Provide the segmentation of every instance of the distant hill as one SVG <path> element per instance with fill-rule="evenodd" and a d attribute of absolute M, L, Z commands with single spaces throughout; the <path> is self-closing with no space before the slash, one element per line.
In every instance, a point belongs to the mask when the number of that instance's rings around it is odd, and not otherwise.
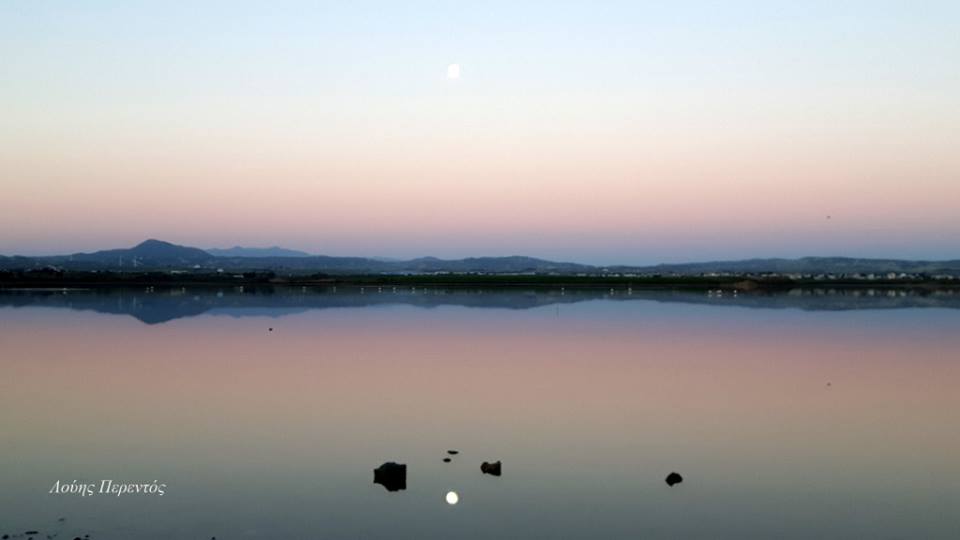
<path fill-rule="evenodd" d="M 279 247 L 259 248 L 240 247 L 205 250 L 152 239 L 130 248 L 44 257 L 0 256 L 0 269 L 26 269 L 50 266 L 71 270 L 189 269 L 243 271 L 273 271 L 279 273 L 381 274 L 454 272 L 567 274 L 616 272 L 623 273 L 697 275 L 712 273 L 758 274 L 766 273 L 833 274 L 878 273 L 944 274 L 960 276 L 960 260 L 926 261 L 832 257 L 807 257 L 796 259 L 772 258 L 657 265 L 653 266 L 596 266 L 566 262 L 559 262 L 523 256 L 491 257 L 474 257 L 449 260 L 429 257 L 401 260 L 366 257 L 340 257 L 308 254 Z"/>
<path fill-rule="evenodd" d="M 330 273 L 423 273 L 446 272 L 485 272 L 506 273 L 547 272 L 570 273 L 596 271 L 595 267 L 572 263 L 557 262 L 527 257 L 488 257 L 447 260 L 428 257 L 402 261 L 357 257 L 308 256 L 310 257 L 219 257 L 215 259 L 217 265 L 226 268 L 236 268 L 253 270 L 296 271 L 322 271 Z"/>
<path fill-rule="evenodd" d="M 614 269 L 627 269 L 649 273 L 696 275 L 704 273 L 792 273 L 809 274 L 828 273 L 839 274 L 901 272 L 906 273 L 949 274 L 960 275 L 960 260 L 932 261 L 920 261 L 893 259 L 878 259 L 835 257 L 804 257 L 796 259 L 770 258 L 673 264 L 665 264 L 643 267 L 615 267 Z"/>
<path fill-rule="evenodd" d="M 517 273 L 546 272 L 569 273 L 595 271 L 594 266 L 550 261 L 522 256 L 502 257 L 485 257 L 450 260 L 427 257 L 407 261 L 359 257 L 339 257 L 307 254 L 277 247 L 265 248 L 246 248 L 238 246 L 230 249 L 205 251 L 201 249 L 150 239 L 133 247 L 67 255 L 36 257 L 0 257 L 0 268 L 23 269 L 54 266 L 68 270 L 194 269 L 244 271 L 253 270 L 293 273 L 322 272 L 337 274 L 465 272 Z"/>
<path fill-rule="evenodd" d="M 153 239 L 149 239 L 131 248 L 105 250 L 89 253 L 78 253 L 60 256 L 29 258 L 40 264 L 55 265 L 70 269 L 75 268 L 93 269 L 142 268 L 182 268 L 209 263 L 214 257 L 201 249 L 173 244 L 168 242 Z"/>
<path fill-rule="evenodd" d="M 209 254 L 218 257 L 308 257 L 312 255 L 302 251 L 289 249 L 276 246 L 268 247 L 249 247 L 236 246 L 226 249 L 212 248 L 204 250 Z"/>
<path fill-rule="evenodd" d="M 507 256 L 505 257 L 473 257 L 455 260 L 445 260 L 432 257 L 427 257 L 394 263 L 409 271 L 430 272 L 442 271 L 463 272 L 501 272 L 508 273 L 541 272 L 573 273 L 597 271 L 596 267 L 588 265 L 565 262 L 558 262 L 523 256 Z"/>

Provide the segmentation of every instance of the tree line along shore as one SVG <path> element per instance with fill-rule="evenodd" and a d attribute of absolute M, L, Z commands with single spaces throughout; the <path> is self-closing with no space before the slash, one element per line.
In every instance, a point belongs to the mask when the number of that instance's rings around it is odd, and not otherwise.
<path fill-rule="evenodd" d="M 253 285 L 320 286 L 350 285 L 363 286 L 478 286 L 490 288 L 509 287 L 591 287 L 725 289 L 742 291 L 784 289 L 803 287 L 960 288 L 960 280 L 920 277 L 890 279 L 884 278 L 867 279 L 841 276 L 829 279 L 813 278 L 795 278 L 773 275 L 732 275 L 710 276 L 660 275 L 638 276 L 608 275 L 518 274 L 358 274 L 354 275 L 317 273 L 290 275 L 279 275 L 273 272 L 203 273 L 179 273 L 163 271 L 124 272 L 100 271 L 0 271 L 0 288 L 52 288 L 130 286 L 175 286 L 198 285 L 231 286 Z"/>

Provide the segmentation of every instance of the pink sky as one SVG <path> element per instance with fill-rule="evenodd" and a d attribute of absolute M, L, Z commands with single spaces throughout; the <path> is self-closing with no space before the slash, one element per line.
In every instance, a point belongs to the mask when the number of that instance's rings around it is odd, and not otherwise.
<path fill-rule="evenodd" d="M 217 9 L 145 8 L 116 4 L 94 14 L 78 8 L 0 10 L 0 47 L 18 54 L 0 54 L 0 103 L 0 254 L 66 253 L 129 246 L 151 237 L 194 246 L 279 245 L 324 254 L 406 257 L 522 254 L 593 263 L 644 263 L 758 256 L 836 255 L 929 258 L 960 258 L 960 106 L 956 65 L 960 38 L 948 22 L 957 9 L 946 4 L 918 12 L 887 6 L 865 13 L 823 6 L 806 9 L 673 9 L 624 5 L 604 11 L 569 6 L 547 14 L 498 4 L 471 17 L 440 9 L 393 26 L 344 6 L 310 19 L 310 8 L 261 18 L 252 6 L 238 6 L 226 20 Z M 446 80 L 446 66 L 459 62 L 461 78 Z"/>

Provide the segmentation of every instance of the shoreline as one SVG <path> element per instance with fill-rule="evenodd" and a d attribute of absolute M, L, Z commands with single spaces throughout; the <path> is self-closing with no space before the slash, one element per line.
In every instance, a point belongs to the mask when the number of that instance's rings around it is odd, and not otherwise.
<path fill-rule="evenodd" d="M 75 272 L 39 274 L 34 272 L 0 275 L 0 289 L 21 290 L 58 290 L 83 288 L 170 287 L 276 286 L 280 287 L 393 286 L 424 286 L 458 288 L 548 288 L 594 289 L 601 288 L 630 289 L 650 289 L 727 290 L 743 292 L 825 288 L 864 289 L 907 289 L 930 290 L 960 288 L 960 280 L 922 279 L 792 279 L 781 277 L 747 276 L 583 276 L 561 275 L 476 275 L 464 274 L 372 275 L 368 274 L 348 275 L 311 275 L 279 277 L 270 273 L 223 274 L 172 274 L 161 272 L 119 273 Z"/>

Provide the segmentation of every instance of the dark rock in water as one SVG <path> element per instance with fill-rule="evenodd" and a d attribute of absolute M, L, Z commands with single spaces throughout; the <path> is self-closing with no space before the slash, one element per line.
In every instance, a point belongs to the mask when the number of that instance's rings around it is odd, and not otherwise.
<path fill-rule="evenodd" d="M 272 326 L 271 328 L 268 329 L 268 331 L 272 332 L 273 330 Z"/>
<path fill-rule="evenodd" d="M 459 454 L 459 451 L 457 450 L 448 450 L 447 453 L 451 455 L 455 455 Z"/>
<path fill-rule="evenodd" d="M 482 473 L 491 475 L 496 476 L 501 476 L 501 461 L 497 461 L 492 463 L 486 462 L 481 463 L 481 469 Z"/>
<path fill-rule="evenodd" d="M 4 534 L 0 539 L 4 540 L 8 540 L 10 538 L 9 534 Z"/>
<path fill-rule="evenodd" d="M 34 535 L 39 534 L 39 532 L 35 530 L 30 530 L 23 533 L 26 535 Z"/>
<path fill-rule="evenodd" d="M 451 458 L 447 457 L 449 458 L 443 458 L 443 462 L 448 463 L 450 463 L 452 461 Z"/>
<path fill-rule="evenodd" d="M 665 482 L 671 487 L 683 481 L 683 477 L 679 474 L 675 472 L 672 472 L 666 477 Z"/>
<path fill-rule="evenodd" d="M 400 464 L 393 462 L 387 462 L 374 470 L 374 483 L 382 485 L 390 492 L 406 489 L 406 476 L 407 468 L 405 464 Z"/>

